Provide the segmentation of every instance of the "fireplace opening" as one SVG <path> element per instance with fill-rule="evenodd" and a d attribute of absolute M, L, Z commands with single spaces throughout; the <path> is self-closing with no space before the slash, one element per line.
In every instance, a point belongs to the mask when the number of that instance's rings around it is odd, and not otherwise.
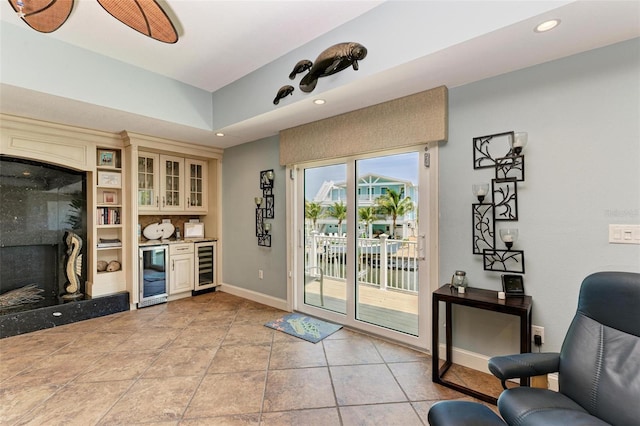
<path fill-rule="evenodd" d="M 87 257 L 86 244 L 87 233 L 86 218 L 87 191 L 86 186 L 86 173 L 45 163 L 0 155 L 0 315 L 63 303 L 61 299 L 67 278 L 64 272 L 66 257 L 65 231 L 72 231 L 80 236 L 85 244 L 82 248 L 83 261 L 81 279 L 82 285 L 81 292 L 85 293 L 84 284 L 87 278 L 86 261 Z"/>

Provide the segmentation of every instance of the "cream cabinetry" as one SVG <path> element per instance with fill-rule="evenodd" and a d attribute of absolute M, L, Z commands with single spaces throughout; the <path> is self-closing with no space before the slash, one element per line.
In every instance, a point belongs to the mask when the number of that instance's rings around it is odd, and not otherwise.
<path fill-rule="evenodd" d="M 93 262 L 89 271 L 89 284 L 87 291 L 91 298 L 120 291 L 125 280 L 124 273 L 126 266 L 126 257 L 124 253 L 125 234 L 124 230 L 126 225 L 123 214 L 124 205 L 126 198 L 123 193 L 124 158 L 121 149 L 109 147 L 97 147 L 96 154 L 95 191 L 93 193 L 93 212 L 89 215 L 92 219 L 93 227 L 89 227 L 91 234 L 90 238 Z"/>
<path fill-rule="evenodd" d="M 196 212 L 206 212 L 208 205 L 207 199 L 208 187 L 208 181 L 207 177 L 208 171 L 207 162 L 205 161 L 186 158 L 185 161 L 185 168 L 187 175 L 187 179 L 185 188 L 186 196 L 186 210 Z"/>
<path fill-rule="evenodd" d="M 161 212 L 172 213 L 195 212 L 204 212 L 208 211 L 207 200 L 207 162 L 199 160 L 153 153 L 139 152 L 138 157 L 138 209 L 140 213 L 154 213 Z"/>
<path fill-rule="evenodd" d="M 170 279 L 169 280 L 169 294 L 172 295 L 189 291 L 194 289 L 194 243 L 185 243 L 183 244 L 171 244 L 169 250 Z"/>

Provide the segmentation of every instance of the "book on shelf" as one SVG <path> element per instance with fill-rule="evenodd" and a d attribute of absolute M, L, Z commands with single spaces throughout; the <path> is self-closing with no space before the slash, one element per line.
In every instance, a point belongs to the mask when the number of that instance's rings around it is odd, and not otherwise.
<path fill-rule="evenodd" d="M 120 219 L 120 209 L 112 207 L 97 207 L 97 213 L 96 220 L 98 225 L 117 225 L 121 224 Z"/>

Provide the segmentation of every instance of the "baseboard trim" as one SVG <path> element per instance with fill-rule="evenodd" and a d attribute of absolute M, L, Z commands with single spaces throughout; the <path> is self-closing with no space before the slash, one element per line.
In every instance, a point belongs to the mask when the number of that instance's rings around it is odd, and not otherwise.
<path fill-rule="evenodd" d="M 281 299 L 243 288 L 223 283 L 218 287 L 217 291 L 221 291 L 259 303 L 286 311 L 288 311 L 287 302 L 286 300 Z"/>
<path fill-rule="evenodd" d="M 452 347 L 452 362 L 459 365 L 489 374 L 491 374 L 488 368 L 488 363 L 489 357 L 485 355 L 454 347 Z M 549 389 L 551 390 L 558 391 L 558 373 L 548 374 Z M 444 344 L 440 344 L 439 353 L 444 355 L 446 352 L 446 348 Z"/>

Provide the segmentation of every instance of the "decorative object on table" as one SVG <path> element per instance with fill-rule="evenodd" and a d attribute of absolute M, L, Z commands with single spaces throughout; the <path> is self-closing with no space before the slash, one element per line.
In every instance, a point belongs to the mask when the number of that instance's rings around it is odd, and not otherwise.
<path fill-rule="evenodd" d="M 456 290 L 459 293 L 464 293 L 466 288 L 468 286 L 468 282 L 465 271 L 457 270 L 452 276 L 450 284 L 452 290 Z"/>
<path fill-rule="evenodd" d="M 98 0 L 98 2 L 110 15 L 131 28 L 149 37 L 159 41 L 172 44 L 178 42 L 178 34 L 169 17 L 155 0 L 148 0 L 143 2 L 135 1 L 109 0 Z M 74 4 L 74 0 L 41 1 L 29 0 L 8 0 L 19 18 L 36 31 L 47 33 L 53 32 L 62 26 L 71 14 Z"/>
<path fill-rule="evenodd" d="M 285 85 L 280 88 L 277 93 L 276 96 L 273 101 L 273 104 L 278 105 L 281 99 L 285 98 L 286 96 L 291 95 L 294 91 L 294 87 L 290 85 Z"/>
<path fill-rule="evenodd" d="M 323 339 L 341 329 L 342 326 L 297 313 L 291 313 L 275 320 L 265 323 L 265 326 L 291 335 L 313 343 L 317 343 Z"/>
<path fill-rule="evenodd" d="M 71 231 L 66 231 L 65 236 L 65 242 L 67 246 L 67 250 L 66 253 L 67 257 L 65 265 L 65 273 L 68 281 L 65 285 L 65 289 L 66 293 L 62 295 L 63 300 L 69 301 L 81 299 L 83 295 L 80 291 L 80 281 L 82 273 L 82 256 L 81 251 L 83 243 L 80 236 Z"/>
<path fill-rule="evenodd" d="M 275 200 L 273 194 L 273 184 L 275 176 L 273 169 L 260 171 L 260 187 L 262 190 L 262 197 L 259 196 L 254 198 L 256 209 L 255 215 L 256 219 L 256 236 L 258 239 L 258 245 L 269 247 L 271 246 L 271 223 L 266 223 L 264 219 L 273 219 L 275 216 Z"/>
<path fill-rule="evenodd" d="M 506 297 L 521 296 L 525 295 L 523 280 L 523 276 L 519 275 L 503 274 L 501 277 L 503 291 Z"/>
<path fill-rule="evenodd" d="M 524 132 L 516 132 L 510 131 L 473 138 L 473 153 L 474 169 L 494 169 L 494 177 L 491 181 L 492 201 L 487 203 L 485 200 L 489 193 L 487 184 L 474 184 L 472 190 L 479 203 L 472 203 L 472 254 L 483 255 L 484 270 L 524 273 L 524 253 L 520 250 L 512 250 L 513 244 L 517 238 L 517 229 L 515 234 L 502 239 L 508 250 L 500 250 L 496 248 L 495 222 L 518 221 L 518 182 L 525 181 L 525 161 L 522 153 L 528 142 L 528 134 Z M 501 236 L 505 232 L 500 230 Z"/>

